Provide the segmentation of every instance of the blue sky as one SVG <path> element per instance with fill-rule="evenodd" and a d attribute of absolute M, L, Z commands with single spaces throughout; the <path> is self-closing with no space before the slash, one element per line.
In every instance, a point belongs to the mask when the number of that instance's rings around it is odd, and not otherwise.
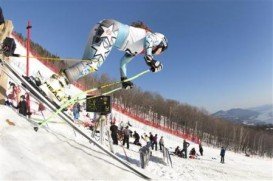
<path fill-rule="evenodd" d="M 1 0 L 1 4 L 5 17 L 12 20 L 16 31 L 25 34 L 27 21 L 31 21 L 33 27 L 31 36 L 34 41 L 40 44 L 53 53 L 65 58 L 81 58 L 90 29 L 100 20 L 109 18 L 118 20 L 123 23 L 129 24 L 133 21 L 141 20 L 150 26 L 153 31 L 160 32 L 166 35 L 169 41 L 169 48 L 165 53 L 155 58 L 163 62 L 164 70 L 155 74 L 149 74 L 133 82 L 144 90 L 156 92 L 167 98 L 172 99 L 195 106 L 205 108 L 210 112 L 237 107 L 250 107 L 258 105 L 272 103 L 272 0 L 257 1 L 213 0 L 195 1 L 151 0 L 109 1 L 99 0 L 95 1 L 87 0 L 43 0 L 39 1 L 29 0 Z M 98 73 L 107 72 L 111 77 L 119 78 L 119 61 L 123 53 L 114 48 Z M 132 75 L 146 69 L 143 57 L 138 56 L 128 66 L 128 74 Z"/>

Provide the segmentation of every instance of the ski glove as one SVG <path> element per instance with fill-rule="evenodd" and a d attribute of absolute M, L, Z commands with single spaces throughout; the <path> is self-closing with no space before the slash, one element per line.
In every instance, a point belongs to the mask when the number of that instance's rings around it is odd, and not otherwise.
<path fill-rule="evenodd" d="M 163 68 L 163 64 L 159 61 L 155 60 L 150 56 L 145 56 L 144 58 L 146 62 L 146 64 L 151 68 L 149 69 L 153 72 L 158 72 L 162 70 Z"/>
<path fill-rule="evenodd" d="M 128 89 L 126 90 L 131 89 L 135 86 L 134 85 L 131 81 L 122 82 L 128 78 L 126 77 L 121 77 L 122 85 L 123 89 Z"/>

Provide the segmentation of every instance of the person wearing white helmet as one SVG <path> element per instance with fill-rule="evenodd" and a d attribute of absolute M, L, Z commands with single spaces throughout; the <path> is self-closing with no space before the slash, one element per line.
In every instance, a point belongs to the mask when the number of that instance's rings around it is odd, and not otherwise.
<path fill-rule="evenodd" d="M 83 57 L 83 61 L 79 62 L 72 66 L 64 70 L 64 72 L 69 82 L 73 82 L 86 75 L 97 70 L 103 63 L 113 47 L 125 52 L 125 55 L 121 59 L 120 66 L 121 80 L 125 80 L 127 76 L 126 66 L 135 56 L 140 54 L 144 54 L 145 61 L 150 68 L 152 72 L 156 72 L 160 71 L 163 67 L 162 63 L 158 61 L 154 60 L 153 56 L 160 54 L 167 49 L 168 45 L 168 41 L 164 35 L 160 33 L 155 33 L 150 30 L 144 23 L 140 22 L 134 22 L 131 26 L 123 24 L 115 20 L 106 19 L 97 24 L 92 30 L 89 37 L 84 53 Z M 129 81 L 123 83 L 123 88 L 128 89 L 133 87 L 133 83 Z"/>
<path fill-rule="evenodd" d="M 78 62 L 70 67 L 62 70 L 62 76 L 56 76 L 60 80 L 64 78 L 67 80 L 65 81 L 56 81 L 61 83 L 60 87 L 65 87 L 64 83 L 65 84 L 73 83 L 82 77 L 98 70 L 98 69 L 103 63 L 106 59 L 110 52 L 113 47 L 125 52 L 124 56 L 121 58 L 120 65 L 120 70 L 121 80 L 127 79 L 127 64 L 136 56 L 143 53 L 146 64 L 150 67 L 151 72 L 157 72 L 162 70 L 163 66 L 161 62 L 154 59 L 153 56 L 160 54 L 167 49 L 168 45 L 167 38 L 163 34 L 159 33 L 152 32 L 143 22 L 135 22 L 130 25 L 126 25 L 114 20 L 109 19 L 105 19 L 100 22 L 91 30 L 86 47 L 85 48 L 82 60 Z M 133 82 L 127 81 L 122 83 L 122 87 L 125 89 L 131 89 L 133 86 Z"/>

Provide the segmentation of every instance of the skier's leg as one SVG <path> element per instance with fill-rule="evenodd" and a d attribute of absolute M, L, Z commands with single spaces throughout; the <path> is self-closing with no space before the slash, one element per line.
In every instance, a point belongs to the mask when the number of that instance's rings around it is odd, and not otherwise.
<path fill-rule="evenodd" d="M 47 96 L 53 94 L 57 98 L 56 92 L 65 92 L 64 90 L 68 87 L 67 85 L 76 81 L 80 78 L 84 76 L 97 70 L 102 64 L 108 55 L 116 41 L 119 30 L 120 23 L 116 21 L 112 20 L 103 20 L 93 28 L 88 39 L 88 42 L 86 46 L 82 61 L 77 63 L 70 67 L 62 71 L 62 75 L 53 75 L 55 81 L 52 82 L 58 82 L 58 86 L 54 85 L 54 89 L 48 89 L 48 87 L 52 87 L 50 80 L 45 82 L 45 83 L 39 87 L 44 91 Z M 51 95 L 47 97 L 52 97 Z M 58 99 L 60 103 L 61 101 Z"/>
<path fill-rule="evenodd" d="M 110 52 L 117 38 L 118 33 L 119 29 L 119 24 L 117 21 L 111 20 L 104 20 L 99 23 L 99 24 L 95 26 L 91 32 L 86 46 L 85 49 L 83 57 L 83 61 L 79 62 L 65 70 L 65 73 L 69 81 L 70 82 L 74 82 L 80 78 L 88 74 L 98 70 L 98 69 L 103 63 Z"/>
<path fill-rule="evenodd" d="M 123 146 L 124 146 L 126 141 L 126 137 L 124 135 L 123 140 Z"/>
<path fill-rule="evenodd" d="M 115 132 L 113 135 L 113 142 L 115 145 L 119 145 L 118 144 L 117 134 Z"/>
<path fill-rule="evenodd" d="M 129 136 L 126 136 L 127 149 L 129 149 Z"/>

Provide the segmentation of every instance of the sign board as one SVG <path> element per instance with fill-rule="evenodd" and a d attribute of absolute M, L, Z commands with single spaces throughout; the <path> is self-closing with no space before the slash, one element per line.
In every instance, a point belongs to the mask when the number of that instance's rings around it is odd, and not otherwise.
<path fill-rule="evenodd" d="M 87 94 L 86 101 L 86 111 L 89 112 L 94 112 L 103 113 L 108 114 L 106 113 L 111 113 L 111 97 L 109 96 L 102 96 L 96 97 L 88 95 Z M 92 98 L 93 97 L 95 98 Z"/>

